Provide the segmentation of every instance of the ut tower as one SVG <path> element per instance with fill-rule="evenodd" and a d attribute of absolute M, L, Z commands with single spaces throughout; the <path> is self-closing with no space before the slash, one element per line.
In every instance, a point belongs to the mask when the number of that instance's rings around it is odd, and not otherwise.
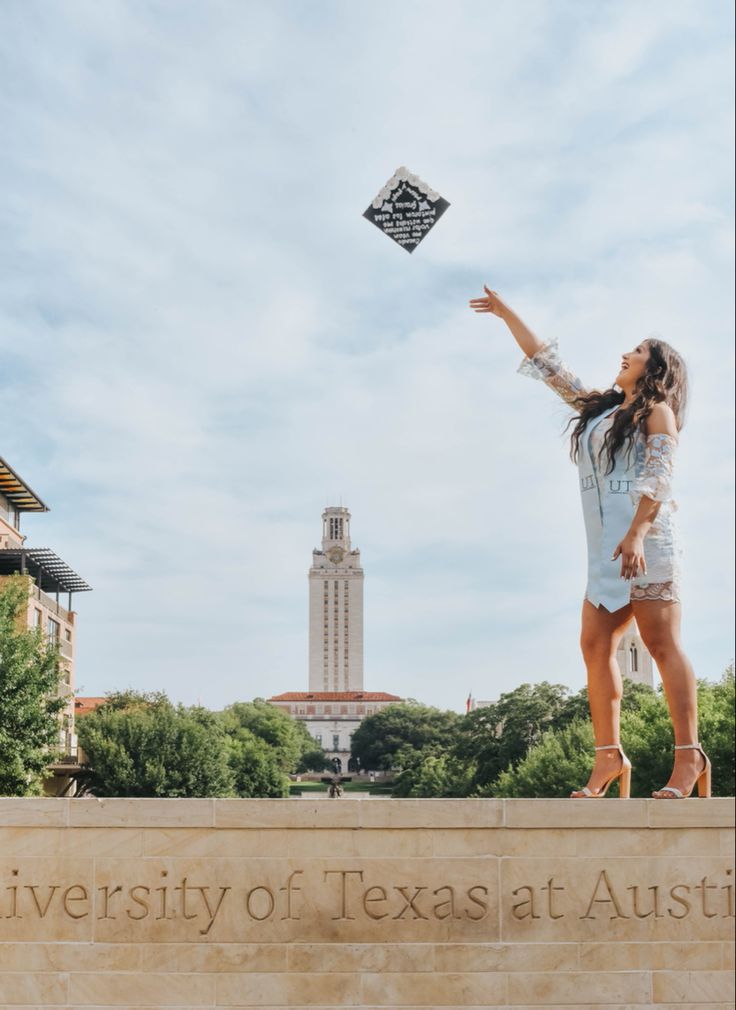
<path fill-rule="evenodd" d="M 360 552 L 350 546 L 350 510 L 341 506 L 326 507 L 322 515 L 322 534 L 321 549 L 315 549 L 309 575 L 309 692 L 363 691 L 363 591 L 364 573 L 360 564 Z"/>

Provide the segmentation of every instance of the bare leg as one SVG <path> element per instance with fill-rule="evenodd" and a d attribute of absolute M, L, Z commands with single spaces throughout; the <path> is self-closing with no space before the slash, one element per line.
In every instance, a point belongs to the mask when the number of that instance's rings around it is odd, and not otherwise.
<path fill-rule="evenodd" d="M 632 617 L 632 608 L 628 605 L 612 613 L 603 608 L 596 608 L 587 599 L 583 602 L 581 636 L 581 647 L 587 671 L 589 702 L 596 746 L 616 745 L 620 744 L 620 707 L 623 688 L 621 675 L 616 660 L 616 649 L 623 634 Z M 595 764 L 587 787 L 593 792 L 598 792 L 615 771 L 621 767 L 621 757 L 617 750 L 596 751 Z"/>
<path fill-rule="evenodd" d="M 675 744 L 680 745 L 698 742 L 698 725 L 696 684 L 693 669 L 681 647 L 680 634 L 681 607 L 679 603 L 656 600 L 634 601 L 632 606 L 642 638 L 658 667 L 663 683 L 674 730 Z M 675 751 L 674 768 L 668 784 L 686 792 L 691 788 L 698 775 L 703 769 L 703 758 L 696 750 Z M 669 793 L 656 793 L 659 797 L 672 798 Z"/>

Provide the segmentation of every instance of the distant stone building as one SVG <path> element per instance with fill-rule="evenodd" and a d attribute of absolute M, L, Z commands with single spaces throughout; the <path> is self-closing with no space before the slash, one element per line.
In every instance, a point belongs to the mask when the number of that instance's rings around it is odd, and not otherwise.
<path fill-rule="evenodd" d="M 341 507 L 327 507 L 322 515 L 322 533 L 321 548 L 313 551 L 312 565 L 309 572 L 309 690 L 315 692 L 363 690 L 363 593 L 364 573 L 360 563 L 360 551 L 351 547 L 349 509 Z"/>
<path fill-rule="evenodd" d="M 399 696 L 383 692 L 346 691 L 342 692 L 289 692 L 269 698 L 270 703 L 286 711 L 295 718 L 303 722 L 318 745 L 326 751 L 340 771 L 355 771 L 350 762 L 351 737 L 364 718 L 373 714 L 388 706 L 403 701 Z"/>
<path fill-rule="evenodd" d="M 363 718 L 402 700 L 399 696 L 382 692 L 364 692 L 363 687 L 363 592 L 364 574 L 360 560 L 360 552 L 352 547 L 350 536 L 350 511 L 344 506 L 330 506 L 322 514 L 322 530 L 321 547 L 314 550 L 309 571 L 309 692 L 287 692 L 270 698 L 269 702 L 287 711 L 294 717 L 304 722 L 313 738 L 328 753 L 338 771 L 349 771 L 351 737 Z"/>
<path fill-rule="evenodd" d="M 59 691 L 68 700 L 59 723 L 59 748 L 66 760 L 52 766 L 53 777 L 46 782 L 48 792 L 73 791 L 73 773 L 77 750 L 77 742 L 74 725 L 74 662 L 76 639 L 76 614 L 72 607 L 72 594 L 91 590 L 90 586 L 48 547 L 26 547 L 26 538 L 20 531 L 20 516 L 26 512 L 47 512 L 48 507 L 10 466 L 0 457 L 0 586 L 15 573 L 27 578 L 28 602 L 25 618 L 26 626 L 41 628 L 49 641 L 58 646 L 62 678 Z M 60 600 L 66 596 L 66 607 Z"/>
<path fill-rule="evenodd" d="M 639 633 L 636 623 L 632 622 L 629 628 L 622 638 L 617 650 L 616 657 L 620 669 L 623 676 L 635 682 L 654 688 L 654 667 L 651 655 L 644 644 Z"/>

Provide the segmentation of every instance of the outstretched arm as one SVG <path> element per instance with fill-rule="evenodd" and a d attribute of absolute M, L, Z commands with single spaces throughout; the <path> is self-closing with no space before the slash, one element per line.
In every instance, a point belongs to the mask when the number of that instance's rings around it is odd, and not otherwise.
<path fill-rule="evenodd" d="M 588 393 L 582 382 L 560 359 L 555 340 L 544 344 L 495 292 L 484 285 L 486 296 L 470 300 L 470 306 L 476 313 L 491 313 L 503 319 L 525 356 L 524 361 L 519 369 L 520 373 L 542 381 L 547 385 L 571 407 L 579 410 L 579 400 Z"/>
<path fill-rule="evenodd" d="M 470 300 L 469 305 L 476 313 L 492 313 L 504 321 L 514 337 L 517 343 L 527 358 L 531 358 L 544 346 L 542 341 L 530 330 L 509 306 L 505 304 L 498 294 L 484 285 L 485 297 Z"/>

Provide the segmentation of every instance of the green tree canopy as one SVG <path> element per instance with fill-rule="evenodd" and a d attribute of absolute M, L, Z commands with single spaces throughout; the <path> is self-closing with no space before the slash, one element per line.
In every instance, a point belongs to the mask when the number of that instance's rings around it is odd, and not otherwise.
<path fill-rule="evenodd" d="M 40 629 L 27 629 L 25 622 L 25 613 L 28 603 L 28 577 L 12 575 L 0 589 L 0 795 L 13 796 L 40 794 L 44 771 L 59 748 L 60 714 L 67 702 L 60 692 L 62 680 L 58 651 L 48 643 Z"/>
<path fill-rule="evenodd" d="M 79 740 L 89 762 L 85 783 L 88 790 L 98 796 L 173 797 L 229 796 L 234 794 L 235 776 L 230 763 L 230 742 L 217 716 L 205 709 L 174 706 L 164 694 L 127 692 L 112 695 L 94 712 L 78 720 L 77 729 Z"/>
<path fill-rule="evenodd" d="M 590 722 L 577 718 L 560 729 L 550 728 L 517 764 L 506 769 L 484 790 L 487 795 L 514 797 L 567 797 L 572 789 L 579 788 L 587 781 L 593 762 L 593 737 Z M 664 695 L 641 685 L 627 684 L 621 718 L 621 743 L 632 763 L 632 795 L 645 797 L 666 784 L 672 767 L 674 743 L 672 725 Z M 734 674 L 731 666 L 718 683 L 700 682 L 698 688 L 700 742 L 711 760 L 713 769 L 713 795 L 734 796 Z"/>
<path fill-rule="evenodd" d="M 233 773 L 235 793 L 240 797 L 278 798 L 287 796 L 289 791 L 289 781 L 281 766 L 279 753 L 265 741 L 244 727 L 233 727 L 228 734 L 230 745 L 229 763 Z"/>
<path fill-rule="evenodd" d="M 386 770 L 399 767 L 399 755 L 422 750 L 426 748 L 448 748 L 451 744 L 461 718 L 456 712 L 441 710 L 414 702 L 408 702 L 389 706 L 364 720 L 352 736 L 352 756 L 359 760 L 361 768 L 368 770 Z"/>
<path fill-rule="evenodd" d="M 78 721 L 79 740 L 88 760 L 85 787 L 97 796 L 209 796 L 280 797 L 288 795 L 288 773 L 303 767 L 324 767 L 325 757 L 303 725 L 261 699 L 248 703 L 236 703 L 219 713 L 197 707 L 174 706 L 165 694 L 158 692 L 142 693 L 130 690 L 111 694 L 96 711 Z"/>
<path fill-rule="evenodd" d="M 273 751 L 278 765 L 283 772 L 290 773 L 304 769 L 304 762 L 309 754 L 308 762 L 317 763 L 320 750 L 303 723 L 293 718 L 286 712 L 260 698 L 250 702 L 237 702 L 227 707 L 222 713 L 223 725 L 227 733 L 237 739 L 239 730 L 245 730 L 266 743 Z"/>
<path fill-rule="evenodd" d="M 471 791 L 482 790 L 495 780 L 509 765 L 521 759 L 549 728 L 562 726 L 570 722 L 581 708 L 579 697 L 570 700 L 568 688 L 546 682 L 535 684 L 523 684 L 512 691 L 501 695 L 500 699 L 490 706 L 472 711 L 462 720 L 453 751 L 454 755 L 469 768 L 468 787 Z"/>

